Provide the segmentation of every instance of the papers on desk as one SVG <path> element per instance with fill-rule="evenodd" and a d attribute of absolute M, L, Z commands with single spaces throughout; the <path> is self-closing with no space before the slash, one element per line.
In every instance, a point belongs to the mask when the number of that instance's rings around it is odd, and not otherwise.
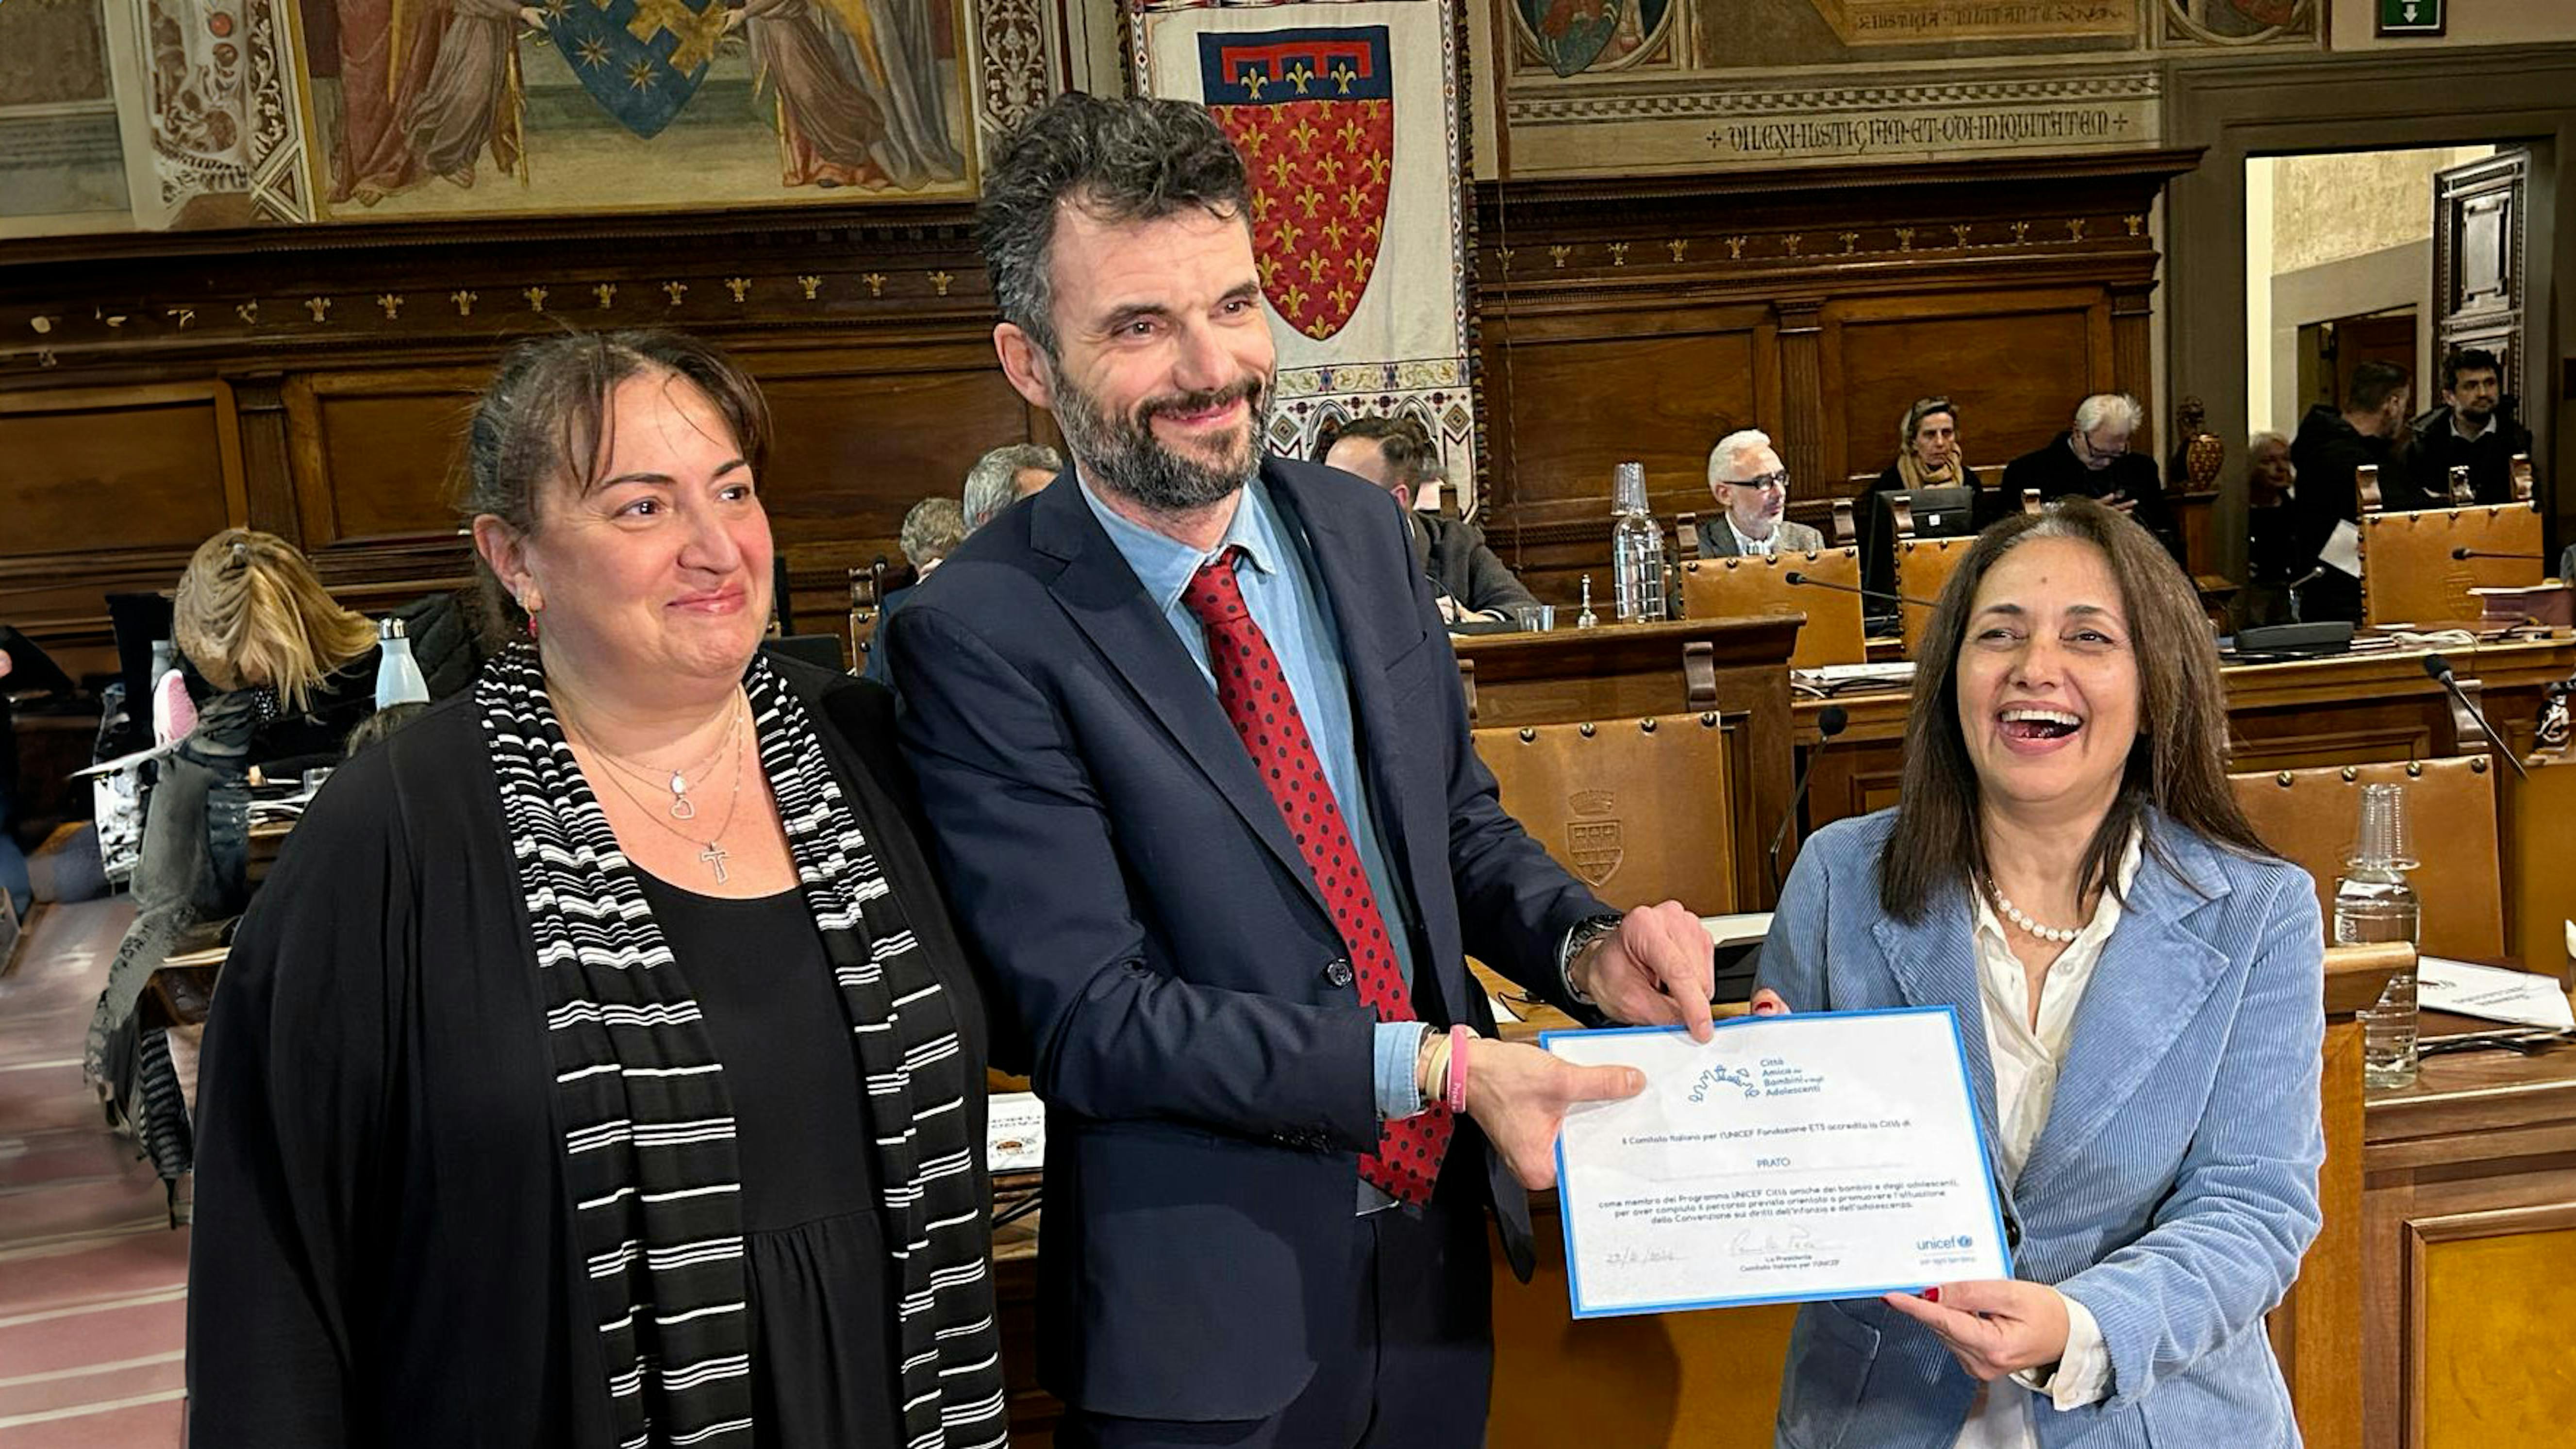
<path fill-rule="evenodd" d="M 2339 522 L 2319 552 L 2319 562 L 2357 579 L 2361 576 L 2360 536 L 2357 524 L 2350 519 Z"/>
<path fill-rule="evenodd" d="M 1772 919 L 1772 912 L 1751 912 L 1724 915 L 1704 916 L 1699 920 L 1715 946 L 1721 948 L 1733 946 L 1758 945 L 1768 934 Z"/>
<path fill-rule="evenodd" d="M 1842 693 L 1873 689 L 1910 689 L 1915 665 L 1909 660 L 1892 660 L 1876 663 L 1828 665 L 1790 671 L 1793 690 L 1818 697 L 1829 697 Z"/>
<path fill-rule="evenodd" d="M 2420 957 L 2417 972 L 2419 1009 L 2443 1011 L 2511 1024 L 2558 1030 L 2576 1030 L 2576 1013 L 2571 1013 L 2569 999 L 2553 977 L 2529 972 L 2476 965 L 2433 956 Z"/>
<path fill-rule="evenodd" d="M 1043 1103 L 1032 1092 L 996 1093 L 988 1101 L 988 1170 L 995 1173 L 1039 1170 L 1044 1162 L 1045 1116 Z"/>

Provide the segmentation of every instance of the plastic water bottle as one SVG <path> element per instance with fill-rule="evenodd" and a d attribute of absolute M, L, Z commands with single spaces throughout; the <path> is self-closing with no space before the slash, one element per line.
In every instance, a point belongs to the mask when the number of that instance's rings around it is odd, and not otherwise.
<path fill-rule="evenodd" d="M 1641 464 L 1630 462 L 1616 465 L 1613 502 L 1618 515 L 1612 538 L 1616 618 L 1624 623 L 1666 619 L 1667 594 L 1661 529 L 1648 511 L 1645 476 Z"/>
<path fill-rule="evenodd" d="M 427 703 L 430 697 L 425 681 L 411 651 L 404 621 L 399 618 L 388 618 L 379 625 L 380 659 L 375 688 L 376 707 L 380 710 L 402 703 Z"/>
<path fill-rule="evenodd" d="M 2403 785 L 2375 784 L 2363 787 L 2357 837 L 2335 895 L 2331 935 L 2336 944 L 2415 943 L 2420 937 L 2420 901 L 2403 874 L 2415 867 Z M 2391 1089 L 2412 1085 L 2417 1075 L 2417 981 L 2411 969 L 2392 977 L 2379 1004 L 2363 1013 L 2365 1085 Z"/>

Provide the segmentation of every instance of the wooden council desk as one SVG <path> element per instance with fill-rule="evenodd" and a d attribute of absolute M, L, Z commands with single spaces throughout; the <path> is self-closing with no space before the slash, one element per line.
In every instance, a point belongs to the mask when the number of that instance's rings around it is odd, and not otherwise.
<path fill-rule="evenodd" d="M 2228 666 L 2225 670 L 2233 771 L 2267 770 L 2438 757 L 2478 752 L 2485 746 L 2474 725 L 2459 720 L 2446 692 L 2422 672 L 2423 649 L 2345 655 L 2298 662 Z M 1894 805 L 1899 791 L 1908 691 L 1848 692 L 1829 701 L 1800 697 L 1793 706 L 1801 764 L 1819 747 L 1815 719 L 1827 703 L 1841 704 L 1849 715 L 1846 729 L 1816 759 L 1807 806 L 1808 828 Z M 2576 674 L 2576 637 L 2562 631 L 2557 637 L 2442 651 L 2517 752 L 2528 751 L 2547 685 Z"/>
<path fill-rule="evenodd" d="M 1793 785 L 1791 709 L 1787 664 L 1803 614 L 1715 620 L 1689 620 L 1452 636 L 1472 724 L 1479 728 L 1719 713 L 1729 740 L 1731 778 L 1747 784 L 1734 798 L 1737 896 L 1744 909 L 1765 909 L 1774 899 L 1764 854 L 1742 843 L 1767 841 L 1787 812 Z"/>

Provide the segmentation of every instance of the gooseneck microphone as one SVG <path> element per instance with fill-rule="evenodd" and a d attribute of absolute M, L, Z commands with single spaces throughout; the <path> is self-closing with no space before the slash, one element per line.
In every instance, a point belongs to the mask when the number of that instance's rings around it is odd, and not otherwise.
<path fill-rule="evenodd" d="M 1848 711 L 1839 704 L 1827 704 L 1818 714 L 1815 721 L 1819 738 L 1817 746 L 1810 752 L 1796 782 L 1792 797 L 1769 845 L 1767 857 L 1769 876 L 1776 899 L 1781 884 L 1779 857 L 1789 831 L 1807 794 L 1812 774 L 1826 746 L 1845 729 L 1848 723 Z"/>
<path fill-rule="evenodd" d="M 2470 700 L 2460 686 L 2451 667 L 2445 657 L 2437 652 L 2425 655 L 2421 662 L 2424 672 L 2441 685 L 2451 696 L 2476 722 L 2494 747 L 2519 776 L 2527 782 L 2529 778 L 2527 772 L 2510 747 L 2495 730 L 2476 702 Z"/>
<path fill-rule="evenodd" d="M 1929 608 L 1934 607 L 1934 601 L 1812 578 L 1799 571 L 1791 570 L 1783 574 L 1784 581 L 1792 586 L 1813 587 L 1853 594 L 1868 599 Z"/>
<path fill-rule="evenodd" d="M 2484 551 L 2463 546 L 2454 548 L 2451 552 L 2451 558 L 2456 561 L 2474 559 L 2490 559 L 2541 562 L 2546 562 L 2544 554 L 2533 553 Z"/>

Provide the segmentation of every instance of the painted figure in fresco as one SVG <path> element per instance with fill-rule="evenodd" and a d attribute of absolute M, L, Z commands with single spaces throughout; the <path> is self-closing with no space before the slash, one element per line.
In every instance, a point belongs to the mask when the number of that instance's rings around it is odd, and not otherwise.
<path fill-rule="evenodd" d="M 543 11 L 508 0 L 448 0 L 449 12 L 431 69 L 419 93 L 409 98 L 401 117 L 402 126 L 423 167 L 463 188 L 473 185 L 475 157 L 488 143 L 496 169 L 504 176 L 519 173 L 522 157 L 520 114 L 521 87 L 514 31 L 522 23 L 541 32 L 545 27 Z"/>
<path fill-rule="evenodd" d="M 909 189 L 964 177 L 964 161 L 950 138 L 929 0 L 747 0 L 727 21 L 748 31 L 757 88 L 774 93 L 784 184 Z"/>
<path fill-rule="evenodd" d="M 487 146 L 501 174 L 519 174 L 522 165 L 521 88 L 513 30 L 519 22 L 543 29 L 543 12 L 508 0 L 432 0 L 424 6 L 399 0 L 335 0 L 341 109 L 330 199 L 369 205 L 438 174 L 463 187 L 472 185 L 475 156 Z"/>

